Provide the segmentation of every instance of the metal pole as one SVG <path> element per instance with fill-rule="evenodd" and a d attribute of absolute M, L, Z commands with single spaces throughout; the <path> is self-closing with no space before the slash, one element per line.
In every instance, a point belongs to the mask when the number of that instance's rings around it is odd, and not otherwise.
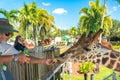
<path fill-rule="evenodd" d="M 116 77 L 116 73 L 114 71 L 113 74 L 112 78 L 113 80 L 117 80 Z"/>

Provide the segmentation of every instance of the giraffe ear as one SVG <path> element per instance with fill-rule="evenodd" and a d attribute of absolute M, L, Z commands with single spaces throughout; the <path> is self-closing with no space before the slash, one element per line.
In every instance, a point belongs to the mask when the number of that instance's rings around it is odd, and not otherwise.
<path fill-rule="evenodd" d="M 93 45 L 92 44 L 97 42 L 100 35 L 103 31 L 101 28 L 92 38 L 90 41 L 89 46 Z"/>

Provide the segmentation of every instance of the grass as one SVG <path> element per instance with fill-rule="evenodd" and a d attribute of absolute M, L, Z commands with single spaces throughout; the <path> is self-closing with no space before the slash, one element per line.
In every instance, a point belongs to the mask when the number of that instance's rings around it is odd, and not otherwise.
<path fill-rule="evenodd" d="M 109 75 L 114 72 L 114 71 L 110 69 L 103 66 L 100 68 L 100 72 L 98 74 L 94 74 L 94 80 L 102 80 Z M 84 76 L 83 75 L 79 76 L 70 76 L 69 74 L 65 74 L 64 76 L 64 80 L 84 80 Z M 120 80 L 120 73 L 116 72 L 116 74 L 117 80 Z M 108 80 L 112 80 L 112 77 L 108 78 L 110 79 L 106 79 Z M 90 76 L 88 76 L 88 80 L 90 80 Z"/>
<path fill-rule="evenodd" d="M 113 49 L 118 50 L 120 49 L 120 46 L 119 45 L 115 45 L 111 47 L 113 47 Z"/>

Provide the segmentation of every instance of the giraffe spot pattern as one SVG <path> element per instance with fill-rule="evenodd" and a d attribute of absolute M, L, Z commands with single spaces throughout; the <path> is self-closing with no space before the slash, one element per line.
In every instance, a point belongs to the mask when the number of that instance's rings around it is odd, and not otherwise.
<path fill-rule="evenodd" d="M 120 63 L 117 63 L 116 69 L 114 70 L 120 71 Z"/>
<path fill-rule="evenodd" d="M 116 58 L 118 56 L 114 55 L 116 54 L 110 53 L 110 57 L 112 58 Z"/>
<path fill-rule="evenodd" d="M 102 64 L 104 64 L 110 59 L 107 57 L 102 59 Z"/>

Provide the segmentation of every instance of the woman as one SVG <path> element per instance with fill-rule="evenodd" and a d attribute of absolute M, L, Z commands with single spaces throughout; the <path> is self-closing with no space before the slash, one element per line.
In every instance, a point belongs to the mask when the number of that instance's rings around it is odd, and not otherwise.
<path fill-rule="evenodd" d="M 23 38 L 19 35 L 18 35 L 15 40 L 15 44 L 14 45 L 15 49 L 17 49 L 19 51 L 24 51 L 26 47 L 23 42 L 24 42 Z"/>

